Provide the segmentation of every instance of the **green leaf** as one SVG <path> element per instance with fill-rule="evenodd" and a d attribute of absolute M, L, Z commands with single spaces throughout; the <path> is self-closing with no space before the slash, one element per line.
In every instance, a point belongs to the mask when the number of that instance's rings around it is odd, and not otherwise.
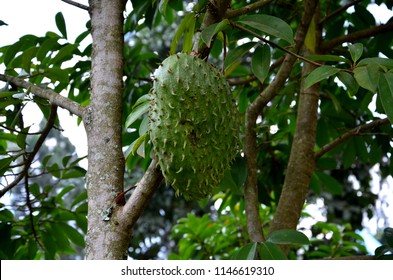
<path fill-rule="evenodd" d="M 359 43 L 354 43 L 356 44 L 350 44 L 349 47 L 350 54 L 353 62 L 356 63 L 360 58 L 363 53 L 363 48 L 364 50 L 363 44 Z"/>
<path fill-rule="evenodd" d="M 378 91 L 383 108 L 391 123 L 393 123 L 393 73 L 389 72 L 380 75 L 378 87 Z"/>
<path fill-rule="evenodd" d="M 37 55 L 37 59 L 42 62 L 49 52 L 58 50 L 60 46 L 60 45 L 58 42 L 59 39 L 57 38 L 50 38 L 46 40 L 42 43 L 42 45 L 38 48 Z"/>
<path fill-rule="evenodd" d="M 264 46 L 259 46 L 255 51 L 253 55 L 251 63 L 252 71 L 262 84 L 269 74 L 270 64 L 271 53 L 270 48 L 268 45 L 262 45 Z"/>
<path fill-rule="evenodd" d="M 325 66 L 325 65 L 317 68 L 310 73 L 305 79 L 304 87 L 306 89 L 322 80 L 327 79 L 327 78 L 340 72 L 340 69 L 330 66 Z"/>
<path fill-rule="evenodd" d="M 11 157 L 4 157 L 6 158 L 1 158 L 0 161 L 0 174 L 1 176 L 8 170 L 9 166 L 13 160 L 13 158 Z"/>
<path fill-rule="evenodd" d="M 67 237 L 76 245 L 82 247 L 86 246 L 85 245 L 84 238 L 82 234 L 80 233 L 74 228 L 65 223 L 59 223 L 59 225 L 62 229 Z"/>
<path fill-rule="evenodd" d="M 316 33 L 317 35 L 316 29 L 315 16 L 314 16 L 311 21 L 306 35 L 304 43 L 307 48 L 313 53 L 315 53 L 316 47 Z"/>
<path fill-rule="evenodd" d="M 131 144 L 124 153 L 124 157 L 125 157 L 127 161 L 130 156 L 135 154 L 135 152 L 142 157 L 145 157 L 145 144 L 144 146 L 145 140 L 148 134 L 146 133 L 139 137 L 134 141 Z"/>
<path fill-rule="evenodd" d="M 177 49 L 178 46 L 183 35 L 187 32 L 189 32 L 195 28 L 195 18 L 194 14 L 190 13 L 186 14 L 183 20 L 180 25 L 176 31 L 170 47 L 170 54 L 172 54 L 176 53 Z M 190 36 L 187 36 L 188 41 L 190 41 Z M 191 45 L 189 44 L 190 42 L 186 42 L 187 46 Z M 190 48 L 189 50 L 185 52 L 191 51 L 191 49 Z M 183 47 L 183 52 L 184 50 L 184 45 Z"/>
<path fill-rule="evenodd" d="M 306 56 L 307 59 L 315 61 L 326 61 L 337 62 L 341 62 L 349 64 L 351 64 L 351 62 L 347 59 L 343 57 L 334 55 L 309 55 L 311 56 Z"/>
<path fill-rule="evenodd" d="M 213 37 L 218 33 L 224 30 L 229 26 L 230 26 L 230 23 L 228 19 L 225 19 L 221 21 L 221 22 L 213 24 L 207 27 L 202 31 L 201 38 L 204 43 L 210 48 L 212 41 Z"/>
<path fill-rule="evenodd" d="M 61 47 L 61 48 L 57 54 L 51 61 L 52 64 L 60 64 L 66 60 L 71 59 L 76 52 L 77 50 L 77 46 L 73 44 L 68 44 L 66 45 Z"/>
<path fill-rule="evenodd" d="M 140 103 L 140 105 L 136 106 L 132 111 L 127 117 L 125 124 L 125 128 L 127 128 L 130 126 L 139 118 L 144 114 L 148 112 L 149 108 L 149 103 L 147 102 L 143 102 L 145 103 Z"/>
<path fill-rule="evenodd" d="M 267 241 L 258 245 L 258 251 L 259 255 L 262 260 L 287 260 L 287 258 L 284 252 L 275 244 L 268 241 Z"/>
<path fill-rule="evenodd" d="M 378 64 L 374 63 L 371 63 L 365 66 L 361 66 L 354 68 L 353 73 L 354 71 L 354 76 L 359 85 L 364 88 L 372 92 L 373 93 L 375 93 L 377 88 L 378 82 L 379 72 L 379 68 Z"/>
<path fill-rule="evenodd" d="M 393 69 L 393 59 L 383 58 L 376 57 L 372 58 L 366 58 L 361 60 L 357 65 L 358 66 L 366 66 L 370 64 L 376 64 L 383 68 L 384 67 L 389 69 Z"/>
<path fill-rule="evenodd" d="M 336 75 L 339 79 L 345 86 L 347 88 L 347 92 L 348 94 L 351 98 L 355 96 L 358 91 L 359 87 L 359 85 L 356 81 L 352 75 L 346 72 L 340 72 Z"/>
<path fill-rule="evenodd" d="M 343 187 L 341 183 L 331 176 L 322 172 L 316 172 L 316 174 L 320 180 L 320 181 L 327 191 L 333 194 L 334 195 L 338 195 L 342 194 L 343 190 Z"/>
<path fill-rule="evenodd" d="M 69 83 L 69 74 L 68 70 L 64 69 L 59 68 L 61 67 L 54 66 L 54 67 L 46 69 L 45 76 L 47 76 L 50 80 L 51 78 L 52 83 L 60 82 L 61 83 Z"/>
<path fill-rule="evenodd" d="M 258 243 L 254 242 L 253 243 L 249 243 L 240 248 L 232 257 L 233 260 L 254 260 L 257 248 Z"/>
<path fill-rule="evenodd" d="M 226 71 L 232 64 L 233 64 L 243 56 L 253 47 L 257 44 L 253 42 L 248 42 L 236 48 L 230 52 L 228 54 L 225 59 L 224 66 Z"/>
<path fill-rule="evenodd" d="M 55 19 L 57 27 L 63 36 L 63 38 L 67 39 L 67 33 L 66 26 L 63 14 L 60 12 L 58 12 L 55 17 Z"/>
<path fill-rule="evenodd" d="M 271 233 L 268 237 L 266 241 L 268 241 L 275 244 L 292 245 L 309 245 L 310 242 L 306 235 L 298 231 L 289 229 L 285 229 L 283 230 L 278 230 Z"/>
<path fill-rule="evenodd" d="M 282 39 L 286 41 L 291 44 L 294 44 L 293 33 L 292 29 L 286 22 L 281 19 L 277 17 L 272 16 L 268 15 L 257 14 L 251 15 L 243 17 L 239 22 L 245 24 L 254 28 L 262 32 Z"/>

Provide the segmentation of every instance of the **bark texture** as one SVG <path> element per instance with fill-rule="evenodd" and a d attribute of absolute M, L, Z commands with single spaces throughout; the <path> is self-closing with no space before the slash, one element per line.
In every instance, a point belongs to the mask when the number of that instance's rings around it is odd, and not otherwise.
<path fill-rule="evenodd" d="M 123 57 L 123 13 L 126 0 L 105 1 L 89 0 L 93 43 L 91 82 L 91 102 L 84 115 L 84 122 L 87 134 L 88 144 L 88 167 L 87 180 L 88 202 L 88 231 L 86 241 L 86 259 L 121 259 L 126 257 L 126 248 L 121 240 L 131 238 L 125 233 L 117 231 L 118 225 L 111 218 L 115 207 L 113 203 L 116 196 L 123 190 L 124 160 L 121 141 L 122 131 Z"/>
<path fill-rule="evenodd" d="M 286 54 L 282 64 L 274 80 L 254 101 L 247 109 L 246 117 L 245 145 L 244 150 L 245 158 L 248 170 L 248 174 L 246 179 L 244 195 L 247 220 L 247 229 L 251 240 L 257 242 L 263 241 L 262 227 L 259 214 L 259 210 L 257 176 L 257 161 L 256 157 L 258 149 L 257 145 L 256 124 L 257 119 L 263 109 L 267 104 L 271 100 L 277 95 L 280 89 L 284 86 L 285 82 L 288 77 L 297 58 L 291 54 Z M 309 25 L 314 14 L 314 11 L 318 1 L 311 0 L 304 2 L 304 12 L 299 26 L 295 35 L 295 40 L 296 44 L 293 52 L 298 53 L 302 47 Z"/>

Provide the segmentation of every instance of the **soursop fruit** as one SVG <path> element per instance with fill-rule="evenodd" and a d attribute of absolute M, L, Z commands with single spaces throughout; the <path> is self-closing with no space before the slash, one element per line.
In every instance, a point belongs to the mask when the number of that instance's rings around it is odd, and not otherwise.
<path fill-rule="evenodd" d="M 219 185 L 237 152 L 239 142 L 238 137 L 239 121 L 238 112 L 232 99 L 230 89 L 224 77 L 216 68 L 204 61 L 194 56 L 182 53 L 170 56 L 162 62 L 161 66 L 155 71 L 153 87 L 150 93 L 149 124 L 149 131 L 154 153 L 162 170 L 164 177 L 175 189 L 177 194 L 181 193 L 187 200 L 199 200 L 212 192 L 215 187 Z"/>

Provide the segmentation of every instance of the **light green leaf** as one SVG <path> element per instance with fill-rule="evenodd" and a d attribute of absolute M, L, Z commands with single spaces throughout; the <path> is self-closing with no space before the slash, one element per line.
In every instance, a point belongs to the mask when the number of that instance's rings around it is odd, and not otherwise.
<path fill-rule="evenodd" d="M 225 19 L 220 22 L 209 26 L 202 31 L 201 38 L 204 43 L 209 47 L 211 46 L 212 38 L 218 33 L 224 30 L 229 26 L 230 26 L 230 23 L 228 19 Z"/>
<path fill-rule="evenodd" d="M 359 59 L 363 53 L 363 48 L 364 50 L 363 44 L 359 43 L 354 43 L 356 44 L 351 44 L 349 45 L 349 49 L 351 56 L 352 59 L 355 64 Z"/>
<path fill-rule="evenodd" d="M 378 91 L 381 101 L 381 102 L 386 114 L 388 117 L 391 123 L 393 123 L 393 74 L 392 72 L 388 72 L 380 75 L 378 87 Z"/>
<path fill-rule="evenodd" d="M 143 102 L 145 103 L 142 103 L 133 109 L 132 111 L 127 117 L 125 124 L 125 128 L 127 128 L 131 125 L 139 118 L 149 110 L 149 103 L 147 102 Z"/>
<path fill-rule="evenodd" d="M 254 28 L 262 32 L 284 40 L 291 44 L 294 44 L 293 33 L 292 29 L 286 22 L 281 19 L 277 17 L 272 16 L 268 15 L 256 14 L 255 15 L 251 15 L 243 17 L 239 22 L 245 24 Z"/>
<path fill-rule="evenodd" d="M 340 72 L 340 69 L 330 66 L 320 66 L 310 73 L 305 79 L 304 87 L 306 89 L 318 82 L 327 78 Z"/>
<path fill-rule="evenodd" d="M 373 93 L 375 93 L 377 88 L 379 75 L 379 68 L 378 64 L 371 62 L 371 63 L 365 66 L 361 66 L 357 67 L 353 70 L 355 79 L 360 86 L 372 92 Z"/>
<path fill-rule="evenodd" d="M 316 29 L 315 16 L 314 16 L 311 21 L 306 35 L 304 43 L 307 48 L 313 53 L 315 53 L 316 47 L 316 33 L 317 35 Z"/>
<path fill-rule="evenodd" d="M 267 240 L 268 241 L 275 244 L 294 245 L 307 245 L 310 243 L 309 240 L 306 235 L 298 231 L 289 229 L 283 229 L 285 230 L 280 230 L 272 232 L 268 237 Z"/>
<path fill-rule="evenodd" d="M 67 39 L 67 33 L 66 26 L 63 14 L 60 12 L 58 12 L 55 17 L 56 25 L 59 30 L 64 38 Z"/>
<path fill-rule="evenodd" d="M 275 244 L 271 242 L 267 241 L 258 245 L 258 251 L 259 255 L 262 260 L 287 260 L 287 258 L 284 252 Z"/>
<path fill-rule="evenodd" d="M 145 146 L 144 144 L 148 134 L 146 133 L 139 137 L 133 142 L 131 144 L 124 153 L 124 157 L 125 157 L 127 161 L 130 156 L 135 154 L 135 152 L 142 157 L 145 157 Z"/>
<path fill-rule="evenodd" d="M 254 260 L 258 243 L 254 242 L 253 243 L 249 243 L 240 248 L 232 257 L 233 260 Z"/>
<path fill-rule="evenodd" d="M 195 28 L 195 18 L 194 14 L 190 13 L 186 14 L 183 20 L 180 25 L 176 31 L 170 47 L 170 54 L 175 54 L 177 50 L 177 48 L 180 42 L 183 35 L 187 32 L 189 32 Z M 189 34 L 187 38 L 189 42 L 190 37 Z M 190 44 L 186 42 L 187 46 L 191 45 Z M 187 50 L 186 51 L 186 52 L 191 51 L 191 49 Z M 184 45 L 183 47 L 183 53 L 184 51 Z M 192 40 L 192 35 L 191 38 Z"/>
<path fill-rule="evenodd" d="M 251 64 L 252 70 L 255 75 L 259 80 L 262 84 L 264 81 L 269 74 L 271 53 L 270 48 L 268 45 L 262 45 L 264 46 L 259 46 L 255 51 L 252 58 Z"/>

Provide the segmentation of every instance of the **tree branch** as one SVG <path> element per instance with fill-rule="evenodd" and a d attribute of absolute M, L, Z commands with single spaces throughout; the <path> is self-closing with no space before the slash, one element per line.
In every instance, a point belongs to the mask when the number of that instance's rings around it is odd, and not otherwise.
<path fill-rule="evenodd" d="M 381 119 L 362 125 L 361 125 L 352 129 L 346 133 L 338 137 L 338 138 L 322 147 L 319 151 L 315 153 L 315 157 L 314 155 L 316 161 L 320 159 L 323 155 L 327 153 L 339 145 L 343 143 L 348 140 L 354 136 L 359 135 L 360 132 L 363 131 L 367 130 L 390 123 L 389 119 L 387 118 L 383 118 L 385 119 Z"/>
<path fill-rule="evenodd" d="M 283 62 L 274 80 L 254 101 L 248 108 L 246 114 L 245 148 L 244 148 L 245 158 L 248 172 L 245 184 L 245 190 L 244 192 L 247 221 L 247 228 L 251 240 L 258 242 L 263 241 L 262 231 L 262 227 L 259 215 L 258 200 L 257 171 L 257 160 L 256 155 L 258 154 L 256 128 L 256 121 L 261 111 L 271 99 L 275 97 L 283 86 L 291 71 L 293 65 L 296 61 L 296 57 L 290 54 L 286 54 Z M 294 49 L 294 53 L 298 53 L 303 43 L 316 6 L 318 1 L 311 0 L 305 2 L 304 14 L 295 35 L 295 40 L 296 44 Z"/>
<path fill-rule="evenodd" d="M 22 88 L 29 89 L 37 96 L 48 100 L 51 104 L 56 105 L 67 110 L 71 113 L 76 115 L 82 118 L 85 110 L 80 104 L 65 97 L 49 89 L 43 89 L 31 83 L 26 81 L 21 78 L 0 74 L 0 80 L 10 83 Z"/>
<path fill-rule="evenodd" d="M 325 42 L 321 47 L 321 53 L 325 53 L 337 46 L 347 42 L 354 42 L 361 39 L 366 38 L 367 38 L 378 35 L 384 33 L 393 31 L 393 22 L 389 22 L 391 23 L 383 24 L 366 29 L 355 32 L 339 37 L 335 38 L 328 42 Z"/>
<path fill-rule="evenodd" d="M 66 3 L 82 9 L 88 11 L 89 11 L 89 7 L 85 5 L 79 3 L 71 0 L 60 0 Z"/>
<path fill-rule="evenodd" d="M 57 114 L 57 107 L 56 105 L 52 105 L 50 113 L 47 124 L 46 125 L 36 143 L 32 151 L 25 160 L 23 169 L 21 173 L 16 177 L 14 181 L 10 183 L 7 187 L 3 188 L 0 192 L 0 198 L 7 192 L 16 186 L 27 174 L 31 164 L 33 161 L 35 156 L 41 147 L 50 131 L 53 126 L 54 125 Z"/>
<path fill-rule="evenodd" d="M 261 0 L 243 7 L 237 10 L 228 9 L 225 13 L 225 17 L 223 18 L 232 18 L 237 17 L 241 15 L 247 14 L 252 11 L 254 11 L 273 1 L 271 0 Z"/>
<path fill-rule="evenodd" d="M 323 18 L 319 21 L 319 25 L 321 26 L 327 21 L 335 17 L 339 14 L 340 14 L 345 11 L 350 7 L 355 5 L 362 1 L 363 0 L 356 0 L 352 2 L 345 5 L 341 7 L 329 14 L 325 17 Z"/>
<path fill-rule="evenodd" d="M 138 184 L 131 196 L 126 203 L 123 208 L 120 208 L 121 211 L 118 212 L 118 217 L 119 223 L 127 228 L 131 228 L 133 227 L 147 205 L 155 191 L 157 190 L 160 184 L 163 179 L 162 173 L 156 161 L 153 159 L 141 180 Z"/>

